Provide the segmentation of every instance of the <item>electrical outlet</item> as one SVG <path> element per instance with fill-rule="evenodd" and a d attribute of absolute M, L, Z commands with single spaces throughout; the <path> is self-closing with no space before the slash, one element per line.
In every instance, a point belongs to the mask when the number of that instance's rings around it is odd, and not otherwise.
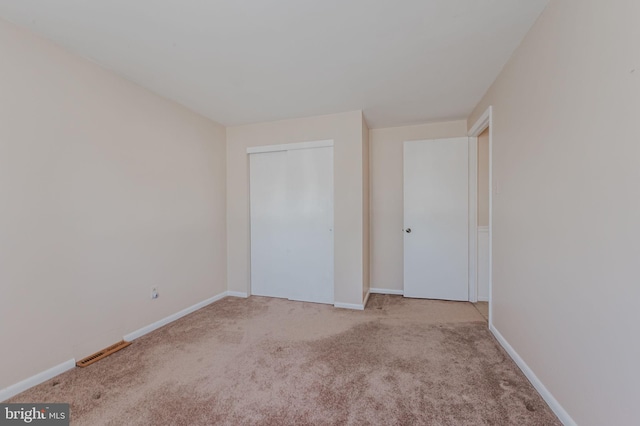
<path fill-rule="evenodd" d="M 156 288 L 153 288 L 151 294 L 151 298 L 153 299 L 157 299 L 159 295 L 158 296 L 158 292 Z"/>

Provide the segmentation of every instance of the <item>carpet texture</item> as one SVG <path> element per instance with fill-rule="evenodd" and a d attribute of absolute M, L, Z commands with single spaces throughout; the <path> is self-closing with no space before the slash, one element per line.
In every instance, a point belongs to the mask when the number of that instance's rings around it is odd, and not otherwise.
<path fill-rule="evenodd" d="M 471 303 L 406 299 L 399 296 L 372 295 L 364 312 L 337 309 L 330 306 L 254 296 L 248 299 L 226 298 L 138 339 L 130 346 L 86 368 L 76 368 L 14 397 L 9 402 L 70 402 L 73 425 L 212 425 L 216 424 L 307 425 L 377 424 L 382 425 L 561 425 L 527 380 L 490 334 L 485 321 Z"/>

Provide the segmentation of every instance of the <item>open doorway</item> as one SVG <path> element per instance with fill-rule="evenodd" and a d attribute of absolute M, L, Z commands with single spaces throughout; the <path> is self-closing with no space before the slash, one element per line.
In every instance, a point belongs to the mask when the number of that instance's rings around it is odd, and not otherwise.
<path fill-rule="evenodd" d="M 477 193 L 476 200 L 477 208 L 475 232 L 475 271 L 476 292 L 475 297 L 471 299 L 482 316 L 491 324 L 492 320 L 491 309 L 491 268 L 491 252 L 492 194 L 492 172 L 491 168 L 492 146 L 492 109 L 490 106 L 470 130 L 469 136 L 477 139 Z"/>
<path fill-rule="evenodd" d="M 489 129 L 488 127 L 477 137 L 477 145 L 478 149 L 477 162 L 477 235 L 477 300 L 475 306 L 488 322 L 489 282 L 488 270 L 489 262 L 489 158 Z"/>

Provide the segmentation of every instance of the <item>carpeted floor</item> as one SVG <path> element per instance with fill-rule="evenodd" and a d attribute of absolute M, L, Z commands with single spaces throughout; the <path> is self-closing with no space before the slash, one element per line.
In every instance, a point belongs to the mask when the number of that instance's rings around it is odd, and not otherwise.
<path fill-rule="evenodd" d="M 305 425 L 377 424 L 382 425 L 556 425 L 560 423 L 516 366 L 489 333 L 485 320 L 471 303 L 406 299 L 399 296 L 372 295 L 364 312 L 336 309 L 331 306 L 257 297 L 246 299 L 226 298 L 138 339 L 129 347 L 84 369 L 76 368 L 12 398 L 9 402 L 70 402 L 73 425 L 212 425 L 216 424 Z"/>
<path fill-rule="evenodd" d="M 488 302 L 478 302 L 473 304 L 474 306 L 486 321 L 488 322 Z"/>

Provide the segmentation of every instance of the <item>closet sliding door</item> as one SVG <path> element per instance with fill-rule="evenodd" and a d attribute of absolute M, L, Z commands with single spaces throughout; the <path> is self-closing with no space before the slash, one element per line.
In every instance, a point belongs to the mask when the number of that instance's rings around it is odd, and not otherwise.
<path fill-rule="evenodd" d="M 265 296 L 280 297 L 296 300 L 332 304 L 334 300 L 333 278 L 333 147 L 325 143 L 317 143 L 325 146 L 308 147 L 310 144 L 294 144 L 276 147 L 277 149 L 292 148 L 270 152 L 255 152 L 250 154 L 251 261 L 251 276 L 252 294 Z"/>
<path fill-rule="evenodd" d="M 286 177 L 287 151 L 250 154 L 250 198 L 251 220 L 251 278 L 252 294 L 262 296 L 280 297 L 287 298 L 289 293 L 287 273 L 286 269 L 288 245 L 286 239 L 288 232 L 288 218 L 286 189 L 287 183 Z"/>

